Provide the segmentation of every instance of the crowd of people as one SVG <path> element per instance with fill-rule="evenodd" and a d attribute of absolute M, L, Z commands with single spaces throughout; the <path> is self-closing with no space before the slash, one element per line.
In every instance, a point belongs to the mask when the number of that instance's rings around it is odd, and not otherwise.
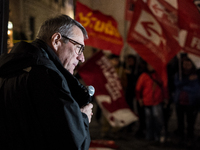
<path fill-rule="evenodd" d="M 135 135 L 136 137 L 141 138 L 141 137 L 147 140 L 151 140 L 163 143 L 169 138 L 168 130 L 168 126 L 169 122 L 172 112 L 171 105 L 174 105 L 176 117 L 177 125 L 177 129 L 173 132 L 182 140 L 186 139 L 189 140 L 194 140 L 195 123 L 198 113 L 199 109 L 200 95 L 200 76 L 199 71 L 194 64 L 190 58 L 185 53 L 179 58 L 175 57 L 169 62 L 167 66 L 168 80 L 168 86 L 166 90 L 164 87 L 161 78 L 153 67 L 141 58 L 137 59 L 136 55 L 129 55 L 124 59 L 127 61 L 120 65 L 120 60 L 118 56 L 111 55 L 109 58 L 119 75 L 124 91 L 125 95 L 125 99 L 131 110 L 135 112 L 139 117 L 139 126 Z M 134 122 L 123 129 L 123 133 L 126 129 L 126 131 L 131 132 L 134 127 Z M 121 66 L 124 69 L 119 73 L 118 71 Z"/>

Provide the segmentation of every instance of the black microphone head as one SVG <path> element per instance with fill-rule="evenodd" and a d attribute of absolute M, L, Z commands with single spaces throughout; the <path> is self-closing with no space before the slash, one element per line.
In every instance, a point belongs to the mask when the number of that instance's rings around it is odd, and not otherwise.
<path fill-rule="evenodd" d="M 87 87 L 89 95 L 92 96 L 93 96 L 95 92 L 95 88 L 93 86 L 89 86 Z"/>

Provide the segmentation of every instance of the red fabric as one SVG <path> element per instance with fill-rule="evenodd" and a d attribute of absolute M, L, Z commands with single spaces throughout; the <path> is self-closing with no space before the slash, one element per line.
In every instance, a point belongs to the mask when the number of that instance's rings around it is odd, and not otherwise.
<path fill-rule="evenodd" d="M 135 8 L 130 27 L 128 34 L 127 41 L 131 47 L 133 47 L 141 57 L 151 65 L 158 73 L 163 80 L 165 87 L 167 87 L 167 79 L 166 66 L 169 61 L 177 54 L 177 52 L 181 50 L 181 47 L 179 46 L 178 37 L 177 19 L 172 17 L 176 17 L 176 15 L 170 15 L 175 13 L 175 9 L 170 9 L 163 6 L 159 1 L 155 0 L 148 0 L 146 4 L 142 0 L 138 0 L 135 5 Z"/>
<path fill-rule="evenodd" d="M 200 34 L 196 32 L 192 33 L 194 32 L 191 32 L 185 31 L 186 34 L 183 36 L 182 36 L 184 41 L 183 46 L 183 51 L 187 52 L 185 53 L 190 53 L 200 56 Z"/>
<path fill-rule="evenodd" d="M 194 31 L 199 33 L 200 29 L 200 14 L 195 4 L 190 0 L 178 0 L 178 14 L 179 18 L 178 18 L 179 23 L 179 27 L 182 29 L 186 29 L 186 30 L 194 32 Z"/>
<path fill-rule="evenodd" d="M 134 9 L 135 3 L 136 0 L 126 0 L 125 13 L 125 20 L 131 21 L 133 13 L 134 13 Z"/>
<path fill-rule="evenodd" d="M 110 95 L 111 97 L 111 101 L 110 103 L 104 102 L 104 104 L 103 104 L 108 111 L 111 112 L 115 111 L 117 109 L 127 107 L 129 106 L 125 103 L 124 96 L 124 94 L 122 88 L 119 78 L 114 68 L 110 62 L 107 58 L 103 53 L 102 51 L 101 51 L 97 53 L 91 58 L 83 65 L 78 69 L 78 73 L 79 73 L 81 77 L 87 85 L 93 85 L 95 89 L 95 96 L 102 95 Z M 108 91 L 107 89 L 108 87 L 109 89 Z"/>
<path fill-rule="evenodd" d="M 78 69 L 79 74 L 86 84 L 87 85 L 93 85 L 95 89 L 95 98 L 97 102 L 102 110 L 109 123 L 113 126 L 116 126 L 121 127 L 129 124 L 134 121 L 138 120 L 138 118 L 130 109 L 127 103 L 126 103 L 121 83 L 115 69 L 107 58 L 103 53 L 102 51 L 101 51 L 97 53 Z"/>
<path fill-rule="evenodd" d="M 162 102 L 164 98 L 165 93 L 164 95 L 162 88 L 159 85 L 155 84 L 155 83 L 147 73 L 142 73 L 138 79 L 136 86 L 136 98 L 137 100 L 142 99 L 145 106 L 149 106 L 156 105 Z M 154 73 L 153 75 L 152 73 L 152 78 L 158 80 L 158 76 Z M 160 81 L 159 81 L 159 82 L 163 83 Z"/>
<path fill-rule="evenodd" d="M 100 52 L 96 54 L 82 66 L 79 68 L 78 73 L 79 73 L 81 77 L 87 85 L 93 85 L 95 89 L 95 96 L 102 95 L 110 95 L 111 97 L 111 102 L 103 102 L 104 107 L 110 112 L 113 112 L 121 108 L 128 107 L 128 104 L 125 102 L 124 95 L 120 81 L 118 76 L 114 68 L 110 63 L 109 60 L 104 55 L 100 50 Z M 106 86 L 110 87 L 110 91 L 107 90 Z"/>
<path fill-rule="evenodd" d="M 184 51 L 188 53 L 188 52 L 200 56 L 200 14 L 196 6 L 192 1 L 193 0 L 178 0 L 178 10 L 179 22 L 179 26 L 181 30 L 181 33 L 185 33 L 180 35 L 180 43 Z"/>
<path fill-rule="evenodd" d="M 86 29 L 88 33 L 89 39 L 85 41 L 85 44 L 91 46 L 104 50 L 108 50 L 112 52 L 114 54 L 119 55 L 122 49 L 123 45 L 123 40 L 118 30 L 118 25 L 116 21 L 113 17 L 106 15 L 105 15 L 99 11 L 97 11 L 93 10 L 77 1 L 76 6 L 76 14 L 75 19 L 83 25 Z"/>

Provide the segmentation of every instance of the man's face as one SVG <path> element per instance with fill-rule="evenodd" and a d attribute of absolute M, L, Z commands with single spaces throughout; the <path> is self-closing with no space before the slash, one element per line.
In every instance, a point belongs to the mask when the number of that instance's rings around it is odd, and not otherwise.
<path fill-rule="evenodd" d="M 57 52 L 56 53 L 64 67 L 66 69 L 72 74 L 74 73 L 74 70 L 77 65 L 78 65 L 79 61 L 84 62 L 85 60 L 83 53 L 80 55 L 77 54 L 75 50 L 77 50 L 78 45 L 75 45 L 68 41 L 67 43 L 64 43 L 64 40 L 61 41 L 61 46 L 59 47 Z M 69 38 L 83 45 L 84 45 L 84 37 L 82 32 L 78 27 L 74 26 L 73 29 L 73 36 L 69 37 L 67 38 Z"/>

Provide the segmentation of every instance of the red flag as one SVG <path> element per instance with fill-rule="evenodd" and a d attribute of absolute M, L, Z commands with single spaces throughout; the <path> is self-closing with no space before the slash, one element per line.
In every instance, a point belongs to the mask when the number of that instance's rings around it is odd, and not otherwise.
<path fill-rule="evenodd" d="M 183 0 L 178 0 L 178 10 L 179 20 L 180 34 L 180 44 L 185 52 L 187 52 L 195 54 L 200 56 L 200 14 L 198 10 L 196 5 L 191 1 L 193 0 L 187 0 L 181 1 Z"/>
<path fill-rule="evenodd" d="M 85 44 L 88 45 L 101 49 L 110 51 L 114 54 L 119 55 L 122 49 L 123 45 L 123 40 L 117 28 L 118 28 L 118 25 L 116 21 L 113 17 L 106 15 L 103 14 L 99 11 L 97 11 L 93 10 L 77 1 L 76 8 L 76 20 L 82 24 L 86 29 L 88 33 L 89 39 L 85 41 Z"/>
<path fill-rule="evenodd" d="M 180 47 L 178 41 L 178 35 L 177 20 L 176 15 L 174 11 L 176 9 L 170 9 L 166 7 L 157 0 L 148 0 L 146 4 L 140 0 L 135 3 L 135 9 L 132 20 L 127 40 L 130 45 L 134 48 L 143 59 L 153 66 L 156 71 L 160 74 L 164 81 L 165 87 L 167 83 L 166 68 L 167 63 L 176 55 L 179 50 L 180 52 Z"/>
<path fill-rule="evenodd" d="M 125 100 L 123 90 L 118 76 L 115 70 L 115 69 L 103 53 L 100 51 L 87 61 L 84 65 L 79 68 L 78 73 L 79 73 L 81 77 L 87 85 L 93 85 L 95 89 L 95 97 L 101 109 L 111 126 L 121 127 L 129 124 L 134 121 L 138 120 L 138 117 L 132 112 L 128 106 L 128 105 Z"/>
<path fill-rule="evenodd" d="M 186 29 L 184 30 L 199 32 L 200 30 L 200 14 L 196 5 L 190 0 L 186 0 L 182 1 L 183 0 L 178 0 L 178 7 L 179 23 L 179 27 L 182 29 Z"/>

